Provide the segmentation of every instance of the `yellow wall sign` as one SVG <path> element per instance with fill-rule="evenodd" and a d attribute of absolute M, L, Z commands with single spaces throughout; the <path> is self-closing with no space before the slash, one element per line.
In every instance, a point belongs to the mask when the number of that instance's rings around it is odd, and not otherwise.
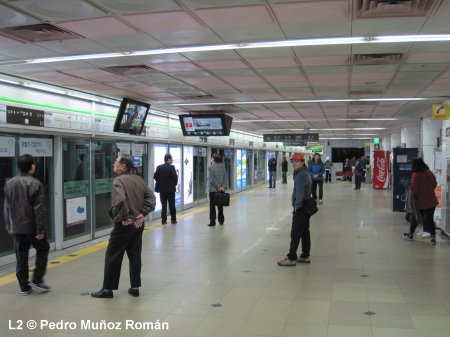
<path fill-rule="evenodd" d="M 435 120 L 446 120 L 450 118 L 450 106 L 447 104 L 433 104 L 432 107 L 432 119 Z"/>

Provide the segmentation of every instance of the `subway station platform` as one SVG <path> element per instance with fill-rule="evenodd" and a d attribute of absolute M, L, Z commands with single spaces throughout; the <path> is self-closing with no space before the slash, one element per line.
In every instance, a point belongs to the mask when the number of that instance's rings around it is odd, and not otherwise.
<path fill-rule="evenodd" d="M 281 267 L 275 262 L 287 254 L 290 237 L 292 180 L 286 186 L 278 182 L 275 190 L 262 186 L 234 196 L 230 207 L 225 208 L 225 224 L 208 228 L 208 206 L 204 205 L 180 214 L 178 224 L 161 226 L 159 220 L 149 223 L 144 235 L 142 258 L 142 284 L 140 298 L 131 297 L 127 292 L 129 286 L 128 261 L 124 258 L 120 286 L 113 299 L 94 299 L 89 294 L 100 289 L 102 284 L 106 240 L 51 253 L 45 282 L 53 288 L 49 293 L 20 297 L 13 265 L 2 267 L 0 273 L 0 336 L 124 336 L 205 337 L 254 337 L 272 336 L 297 337 L 450 337 L 450 244 L 438 235 L 438 244 L 432 247 L 428 239 L 418 237 L 412 242 L 402 240 L 402 233 L 409 229 L 403 214 L 391 212 L 391 196 L 389 191 L 373 189 L 364 183 L 360 191 L 354 191 L 350 182 L 338 182 L 324 185 L 324 203 L 311 221 L 312 252 L 310 264 L 297 263 L 296 267 Z"/>

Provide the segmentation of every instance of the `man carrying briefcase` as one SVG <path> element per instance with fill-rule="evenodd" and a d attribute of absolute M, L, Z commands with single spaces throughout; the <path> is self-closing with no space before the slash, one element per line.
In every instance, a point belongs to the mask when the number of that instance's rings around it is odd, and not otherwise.
<path fill-rule="evenodd" d="M 228 188 L 228 177 L 225 166 L 222 161 L 222 157 L 218 154 L 214 154 L 211 159 L 211 164 L 208 168 L 208 173 L 207 188 L 209 192 L 210 204 L 210 212 L 209 217 L 210 221 L 208 226 L 216 226 L 216 213 L 215 196 L 216 192 L 225 192 L 226 188 Z M 217 219 L 220 225 L 223 225 L 224 221 L 223 206 L 217 206 L 218 212 Z"/>

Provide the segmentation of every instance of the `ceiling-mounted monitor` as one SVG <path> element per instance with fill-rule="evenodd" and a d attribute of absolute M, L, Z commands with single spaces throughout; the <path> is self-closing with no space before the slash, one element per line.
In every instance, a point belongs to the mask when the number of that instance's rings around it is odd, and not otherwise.
<path fill-rule="evenodd" d="M 150 104 L 132 99 L 128 98 L 123 98 L 116 118 L 113 131 L 115 132 L 126 133 L 134 135 L 141 135 L 145 122 L 150 106 Z"/>
<path fill-rule="evenodd" d="M 179 118 L 182 130 L 184 136 L 229 136 L 231 128 L 232 121 L 232 117 L 229 116 L 222 113 L 208 113 L 202 114 L 198 114 L 188 115 L 180 115 Z"/>

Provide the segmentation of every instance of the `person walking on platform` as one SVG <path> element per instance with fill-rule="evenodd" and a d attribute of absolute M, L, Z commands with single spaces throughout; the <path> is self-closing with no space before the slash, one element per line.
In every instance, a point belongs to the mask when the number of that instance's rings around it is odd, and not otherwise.
<path fill-rule="evenodd" d="M 276 177 L 277 165 L 277 161 L 274 154 L 272 154 L 272 155 L 268 162 L 269 178 L 269 188 L 276 188 Z"/>
<path fill-rule="evenodd" d="M 112 206 L 109 213 L 114 223 L 114 227 L 110 235 L 110 239 L 106 250 L 105 257 L 104 276 L 102 289 L 96 292 L 92 292 L 91 296 L 97 298 L 113 298 L 113 290 L 118 289 L 120 274 L 124 254 L 126 251 L 129 261 L 129 269 L 131 286 L 128 291 L 131 296 L 138 297 L 141 284 L 141 262 L 142 238 L 144 227 L 144 221 L 146 216 L 155 209 L 155 196 L 146 183 L 140 176 L 130 174 L 130 171 L 133 167 L 133 161 L 131 157 L 127 155 L 121 155 L 116 160 L 114 164 L 114 171 L 118 176 L 114 179 L 112 189 Z"/>
<path fill-rule="evenodd" d="M 333 164 L 330 160 L 328 156 L 324 164 L 326 177 L 325 175 L 325 183 L 330 182 L 331 182 L 331 168 L 333 165 Z"/>
<path fill-rule="evenodd" d="M 310 233 L 310 217 L 304 213 L 303 206 L 303 201 L 310 197 L 312 180 L 305 165 L 305 159 L 302 153 L 294 153 L 291 158 L 292 166 L 294 170 L 294 187 L 292 195 L 293 217 L 292 222 L 290 248 L 288 255 L 276 263 L 281 266 L 295 266 L 297 262 L 306 263 L 310 263 L 310 250 L 311 246 Z M 301 239 L 302 253 L 298 258 L 297 252 Z"/>
<path fill-rule="evenodd" d="M 283 157 L 282 166 L 282 182 L 283 184 L 287 184 L 287 178 L 288 166 L 288 162 L 285 156 Z"/>
<path fill-rule="evenodd" d="M 19 175 L 8 180 L 5 185 L 4 190 L 4 218 L 6 231 L 13 236 L 16 259 L 16 276 L 18 280 L 20 288 L 20 295 L 25 296 L 30 295 L 32 288 L 41 292 L 47 292 L 51 289 L 44 283 L 43 278 L 46 272 L 49 251 L 50 247 L 46 236 L 47 216 L 44 187 L 40 181 L 32 176 L 36 169 L 35 159 L 30 154 L 26 154 L 19 157 L 18 161 Z M 36 259 L 32 282 L 29 282 L 29 267 L 28 263 L 29 255 L 29 250 L 32 245 L 36 251 Z"/>
<path fill-rule="evenodd" d="M 361 184 L 363 176 L 363 168 L 362 159 L 358 159 L 356 162 L 354 171 L 355 181 L 355 190 L 360 190 L 361 188 Z"/>
<path fill-rule="evenodd" d="M 313 159 L 308 169 L 312 179 L 312 196 L 316 201 L 317 199 L 317 186 L 319 186 L 319 204 L 323 204 L 323 175 L 325 171 L 325 168 L 323 163 L 321 159 L 321 155 L 319 153 L 315 153 L 313 157 Z"/>
<path fill-rule="evenodd" d="M 210 202 L 209 222 L 208 226 L 216 226 L 216 207 L 214 203 L 214 192 L 224 192 L 228 187 L 228 176 L 225 165 L 222 162 L 222 157 L 218 154 L 214 154 L 211 159 L 211 164 L 208 168 L 207 191 L 208 189 Z M 217 218 L 220 225 L 224 224 L 223 206 L 217 206 L 218 211 Z"/>
<path fill-rule="evenodd" d="M 171 154 L 165 154 L 164 159 L 164 164 L 158 166 L 154 174 L 155 186 L 155 192 L 160 192 L 160 201 L 162 206 L 161 215 L 161 221 L 162 225 L 167 224 L 167 202 L 169 205 L 170 214 L 172 225 L 177 223 L 176 215 L 175 196 L 176 189 L 178 182 L 178 177 L 177 173 L 173 164 L 173 159 Z"/>
<path fill-rule="evenodd" d="M 435 194 L 435 189 L 437 186 L 436 178 L 422 158 L 415 158 L 412 163 L 412 171 L 411 192 L 413 195 L 417 209 L 419 210 L 420 216 L 424 226 L 424 231 L 430 232 L 431 242 L 432 246 L 436 244 L 435 228 L 434 215 L 435 209 L 439 202 Z M 418 218 L 411 222 L 410 233 L 404 233 L 404 239 L 412 241 Z"/>

